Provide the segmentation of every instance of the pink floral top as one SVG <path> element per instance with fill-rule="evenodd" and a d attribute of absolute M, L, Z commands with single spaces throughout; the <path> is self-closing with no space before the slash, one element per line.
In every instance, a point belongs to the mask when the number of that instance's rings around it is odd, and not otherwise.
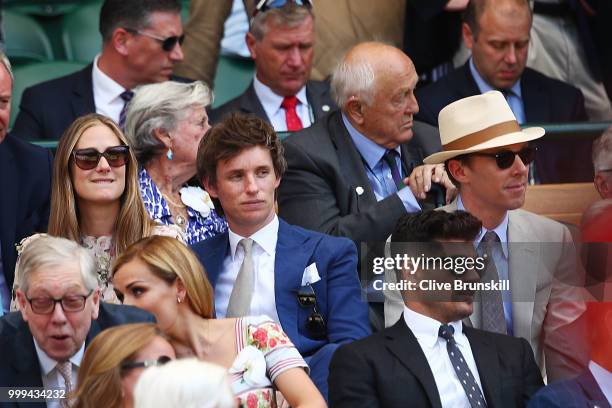
<path fill-rule="evenodd" d="M 237 355 L 232 366 L 229 370 L 231 385 L 234 393 L 240 401 L 240 407 L 259 408 L 277 407 L 274 387 L 273 383 L 280 374 L 289 369 L 299 367 L 303 368 L 308 372 L 309 368 L 295 347 L 279 325 L 267 316 L 259 316 L 257 317 L 246 317 L 237 319 L 235 328 Z"/>

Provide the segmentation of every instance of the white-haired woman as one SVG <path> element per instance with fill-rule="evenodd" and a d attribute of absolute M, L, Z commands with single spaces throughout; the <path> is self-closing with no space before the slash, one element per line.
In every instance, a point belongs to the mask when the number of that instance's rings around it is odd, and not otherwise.
<path fill-rule="evenodd" d="M 147 210 L 152 219 L 163 224 L 175 224 L 184 231 L 187 243 L 193 244 L 226 231 L 227 227 L 226 220 L 217 214 L 207 193 L 199 187 L 190 186 L 186 183 L 196 175 L 196 159 L 199 142 L 210 127 L 205 107 L 211 103 L 212 97 L 210 90 L 202 82 L 184 83 L 166 81 L 166 82 L 142 86 L 136 92 L 129 106 L 126 121 L 126 135 L 140 165 L 139 178 L 141 194 Z"/>

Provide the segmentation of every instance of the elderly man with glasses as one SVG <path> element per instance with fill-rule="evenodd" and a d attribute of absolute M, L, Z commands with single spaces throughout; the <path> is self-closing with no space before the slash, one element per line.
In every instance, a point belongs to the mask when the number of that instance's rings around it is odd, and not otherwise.
<path fill-rule="evenodd" d="M 175 79 L 172 75 L 174 65 L 183 59 L 181 44 L 184 38 L 180 14 L 182 6 L 178 0 L 105 0 L 101 8 L 99 29 L 102 36 L 102 50 L 92 63 L 80 71 L 30 87 L 24 91 L 12 132 L 16 136 L 29 140 L 36 139 L 58 140 L 66 128 L 78 117 L 88 113 L 96 112 L 112 118 L 123 128 L 126 115 L 126 108 L 133 95 L 133 89 L 140 85 Z"/>
<path fill-rule="evenodd" d="M 58 237 L 44 236 L 32 242 L 23 252 L 18 264 L 20 282 L 16 294 L 20 307 L 20 312 L 14 312 L 0 317 L 0 387 L 34 387 L 59 390 L 56 394 L 62 395 L 75 389 L 78 369 L 86 346 L 100 331 L 108 327 L 133 322 L 154 320 L 148 313 L 128 306 L 101 304 L 95 261 L 87 251 L 72 241 Z M 66 401 L 47 401 L 47 407 L 58 407 Z M 39 406 L 44 406 L 44 399 L 38 399 Z"/>

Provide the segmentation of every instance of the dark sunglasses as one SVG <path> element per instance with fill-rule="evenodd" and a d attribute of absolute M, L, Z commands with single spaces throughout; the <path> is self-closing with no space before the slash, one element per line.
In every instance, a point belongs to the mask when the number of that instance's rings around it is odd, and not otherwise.
<path fill-rule="evenodd" d="M 305 326 L 311 335 L 313 339 L 319 340 L 327 337 L 325 322 L 321 314 L 317 310 L 316 299 L 316 295 L 311 285 L 307 284 L 306 286 L 303 286 L 298 290 L 297 297 L 299 305 L 304 308 L 313 308 L 313 311 L 306 321 Z"/>
<path fill-rule="evenodd" d="M 72 152 L 75 164 L 82 170 L 91 170 L 97 167 L 101 157 L 104 157 L 111 167 L 119 167 L 124 166 L 127 162 L 129 147 L 125 145 L 121 145 L 119 146 L 113 146 L 108 148 L 102 153 L 93 148 L 79 149 Z"/>
<path fill-rule="evenodd" d="M 253 13 L 254 18 L 258 13 L 262 12 L 266 12 L 268 10 L 282 7 L 288 3 L 293 3 L 299 6 L 307 7 L 308 9 L 312 8 L 312 2 L 309 0 L 260 0 L 257 4 L 255 9 Z"/>
<path fill-rule="evenodd" d="M 496 153 L 480 153 L 482 152 L 473 153 L 474 155 L 491 157 L 495 159 L 497 166 L 501 169 L 505 169 L 509 168 L 514 164 L 516 156 L 518 155 L 524 165 L 528 165 L 534 161 L 536 156 L 537 148 L 529 146 L 531 147 L 526 147 L 517 152 L 506 150 L 501 151 Z"/>
<path fill-rule="evenodd" d="M 153 39 L 157 41 L 161 44 L 162 49 L 167 52 L 171 52 L 177 44 L 182 45 L 185 39 L 185 35 L 177 36 L 172 36 L 165 38 L 149 33 L 143 31 L 127 28 L 125 28 L 126 31 L 137 34 L 145 36 Z"/>
<path fill-rule="evenodd" d="M 145 368 L 155 366 L 160 366 L 165 364 L 172 360 L 169 356 L 160 356 L 157 360 L 134 361 L 127 361 L 121 364 L 120 368 L 123 370 L 128 370 L 136 368 Z"/>

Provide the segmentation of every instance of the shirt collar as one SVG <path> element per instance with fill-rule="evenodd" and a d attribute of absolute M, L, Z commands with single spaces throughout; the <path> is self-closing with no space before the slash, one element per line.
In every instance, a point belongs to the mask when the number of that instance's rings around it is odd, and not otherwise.
<path fill-rule="evenodd" d="M 497 89 L 489 85 L 482 77 L 477 70 L 473 61 L 473 58 L 469 58 L 469 67 L 473 77 L 481 93 L 483 93 Z M 519 79 L 514 83 L 512 87 L 510 87 L 510 91 L 521 99 L 522 99 L 522 94 L 520 85 L 521 81 L 520 76 Z"/>
<path fill-rule="evenodd" d="M 435 345 L 439 337 L 439 330 L 442 323 L 432 318 L 416 312 L 404 305 L 404 311 L 403 316 L 405 322 L 419 342 L 431 348 Z M 449 323 L 454 329 L 454 333 L 455 341 L 459 344 L 464 344 L 465 340 L 464 336 L 460 335 L 463 331 L 462 321 L 455 321 Z"/>
<path fill-rule="evenodd" d="M 256 75 L 254 77 L 253 84 L 254 90 L 266 113 L 269 118 L 274 117 L 281 107 L 284 97 L 276 94 L 271 88 L 259 81 Z M 307 105 L 306 87 L 305 85 L 297 92 L 296 96 L 300 104 Z"/>
<path fill-rule="evenodd" d="M 371 170 L 380 162 L 387 149 L 379 145 L 355 129 L 346 117 L 344 113 L 342 113 L 342 120 L 349 134 L 361 156 Z M 401 156 L 401 150 L 399 144 L 394 150 Z"/>
<path fill-rule="evenodd" d="M 612 392 L 607 392 L 607 390 L 612 390 L 612 372 L 609 371 L 593 361 L 590 361 L 588 365 L 589 370 L 602 391 L 603 391 L 605 397 L 612 403 L 612 400 L 610 400 Z"/>
<path fill-rule="evenodd" d="M 493 229 L 500 239 L 504 256 L 508 259 L 508 234 L 509 216 L 507 211 L 501 223 Z M 476 248 L 488 230 L 483 226 L 478 236 L 473 242 Z M 457 210 L 467 211 L 464 206 L 462 202 L 461 196 L 459 193 L 457 200 Z"/>
<path fill-rule="evenodd" d="M 56 368 L 58 362 L 47 355 L 44 351 L 38 344 L 34 338 L 34 343 L 36 351 L 42 372 L 45 377 L 48 376 L 51 371 Z M 83 343 L 80 348 L 69 360 L 71 363 L 79 368 L 83 357 L 85 344 Z"/>
<path fill-rule="evenodd" d="M 267 254 L 271 255 L 275 254 L 276 246 L 278 235 L 279 221 L 277 216 L 275 215 L 272 221 L 249 237 L 256 243 L 263 248 L 263 249 Z M 228 227 L 230 248 L 232 260 L 234 260 L 238 243 L 244 238 L 248 238 L 239 235 L 232 231 L 231 228 Z"/>
<path fill-rule="evenodd" d="M 120 94 L 127 90 L 124 88 L 110 77 L 99 69 L 98 62 L 100 55 L 99 53 L 94 59 L 92 73 L 92 81 L 94 89 L 96 89 L 96 93 L 101 97 L 101 104 L 107 105 L 111 103 L 116 99 L 120 98 Z"/>

